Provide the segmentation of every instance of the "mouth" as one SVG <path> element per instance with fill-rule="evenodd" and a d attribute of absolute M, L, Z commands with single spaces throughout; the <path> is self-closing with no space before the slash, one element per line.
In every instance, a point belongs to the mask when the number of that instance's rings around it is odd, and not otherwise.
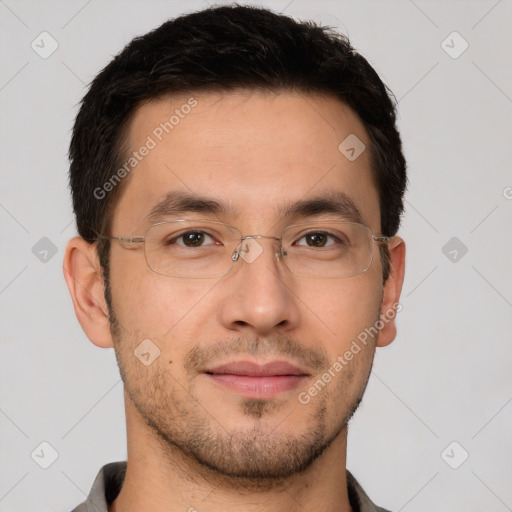
<path fill-rule="evenodd" d="M 213 382 L 224 388 L 237 393 L 247 398 L 260 399 L 271 399 L 280 394 L 298 387 L 310 374 L 304 370 L 290 363 L 283 361 L 274 361 L 264 364 L 259 364 L 249 361 L 235 361 L 209 369 L 204 372 Z"/>

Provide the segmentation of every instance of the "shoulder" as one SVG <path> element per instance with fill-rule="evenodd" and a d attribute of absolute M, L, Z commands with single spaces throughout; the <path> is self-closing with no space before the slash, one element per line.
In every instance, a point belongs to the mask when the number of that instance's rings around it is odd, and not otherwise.
<path fill-rule="evenodd" d="M 116 498 L 120 491 L 124 481 L 127 465 L 126 461 L 119 461 L 106 464 L 101 468 L 96 477 L 86 500 L 75 508 L 72 512 L 108 512 L 108 506 Z"/>
<path fill-rule="evenodd" d="M 347 470 L 347 489 L 351 506 L 355 512 L 391 512 L 388 510 L 380 507 L 374 504 L 354 476 Z"/>

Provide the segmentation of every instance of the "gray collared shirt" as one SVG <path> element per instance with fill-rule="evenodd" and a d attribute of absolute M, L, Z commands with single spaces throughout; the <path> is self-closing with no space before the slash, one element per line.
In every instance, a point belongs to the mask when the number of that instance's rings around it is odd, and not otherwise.
<path fill-rule="evenodd" d="M 121 461 L 107 464 L 101 468 L 94 482 L 87 500 L 74 509 L 72 512 L 108 512 L 108 505 L 113 502 L 120 492 L 124 479 L 127 465 L 126 461 Z M 353 512 L 390 512 L 385 509 L 378 507 L 373 503 L 359 484 L 349 471 L 347 471 L 347 483 L 349 499 Z"/>

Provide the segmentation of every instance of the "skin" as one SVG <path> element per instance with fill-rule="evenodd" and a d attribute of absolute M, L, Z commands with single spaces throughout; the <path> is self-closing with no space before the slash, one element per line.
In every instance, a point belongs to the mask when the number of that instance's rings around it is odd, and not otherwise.
<path fill-rule="evenodd" d="M 345 470 L 348 419 L 362 398 L 377 346 L 386 346 L 397 336 L 394 320 L 385 323 L 379 332 L 322 391 L 305 406 L 298 401 L 298 393 L 307 390 L 334 361 L 348 350 L 353 340 L 399 300 L 404 274 L 405 245 L 397 236 L 390 245 L 391 275 L 383 286 L 381 264 L 377 245 L 371 266 L 364 274 L 342 279 L 310 279 L 293 276 L 275 256 L 271 239 L 258 240 L 264 251 L 252 264 L 240 260 L 226 276 L 206 279 L 180 279 L 160 275 L 148 269 L 142 248 L 113 241 L 110 261 L 112 304 L 119 325 L 110 327 L 99 262 L 94 246 L 77 237 L 69 241 L 64 261 L 64 273 L 80 324 L 94 345 L 115 349 L 124 382 L 128 441 L 128 470 L 122 491 L 110 508 L 110 512 L 153 511 L 254 511 L 351 510 L 347 494 Z M 209 196 L 234 208 L 232 214 L 209 217 L 236 226 L 244 234 L 279 235 L 284 225 L 273 209 L 281 204 L 334 191 L 345 192 L 361 211 L 364 223 L 380 235 L 380 214 L 377 190 L 371 174 L 369 150 L 351 163 L 338 149 L 340 142 L 353 133 L 369 147 L 368 135 L 356 114 L 340 101 L 324 95 L 291 93 L 234 92 L 193 94 L 199 104 L 133 170 L 114 213 L 112 231 L 115 236 L 144 235 L 146 214 L 168 191 L 177 190 Z M 251 400 L 214 382 L 200 370 L 238 358 L 263 363 L 277 359 L 292 362 L 311 373 L 300 386 L 267 400 Z M 138 149 L 156 126 L 187 101 L 188 96 L 162 99 L 141 106 L 130 123 L 128 147 Z M 132 352 L 147 337 L 162 351 L 150 366 L 143 365 Z"/>

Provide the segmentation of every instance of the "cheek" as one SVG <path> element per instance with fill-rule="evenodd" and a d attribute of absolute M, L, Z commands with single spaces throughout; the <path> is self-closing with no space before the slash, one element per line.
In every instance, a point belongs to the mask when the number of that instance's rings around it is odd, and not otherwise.
<path fill-rule="evenodd" d="M 381 303 L 382 289 L 380 281 L 369 273 L 365 273 L 358 276 L 336 280 L 319 280 L 317 285 L 308 284 L 298 288 L 297 295 L 302 303 L 303 318 L 306 329 L 312 326 L 323 334 L 326 340 L 326 348 L 331 354 L 334 350 L 341 351 L 367 327 L 374 324 L 378 317 Z"/>
<path fill-rule="evenodd" d="M 155 341 L 166 357 L 175 355 L 177 344 L 173 342 L 180 333 L 179 346 L 180 353 L 189 348 L 182 334 L 182 327 L 194 324 L 200 325 L 202 323 L 193 320 L 197 318 L 202 306 L 202 297 L 216 284 L 215 280 L 205 286 L 205 281 L 195 280 L 186 280 L 159 275 L 151 271 L 146 265 L 142 256 L 142 262 L 118 260 L 120 264 L 114 267 L 111 272 L 111 286 L 112 300 L 115 316 L 123 328 L 123 338 L 130 337 L 129 345 L 136 345 L 147 338 Z M 196 338 L 189 333 L 189 338 Z"/>
<path fill-rule="evenodd" d="M 186 323 L 187 311 L 191 311 L 191 304 L 197 304 L 198 300 L 194 290 L 185 290 L 177 286 L 165 277 L 153 273 L 156 277 L 141 274 L 137 276 L 131 273 L 130 277 L 118 275 L 111 280 L 112 300 L 115 315 L 120 326 L 115 344 L 116 356 L 130 396 L 137 402 L 143 389 L 164 389 L 169 393 L 173 392 L 168 382 L 179 381 L 182 387 L 186 386 L 180 362 L 185 352 L 191 348 L 179 329 Z M 162 403 L 167 401 L 161 398 Z"/>

